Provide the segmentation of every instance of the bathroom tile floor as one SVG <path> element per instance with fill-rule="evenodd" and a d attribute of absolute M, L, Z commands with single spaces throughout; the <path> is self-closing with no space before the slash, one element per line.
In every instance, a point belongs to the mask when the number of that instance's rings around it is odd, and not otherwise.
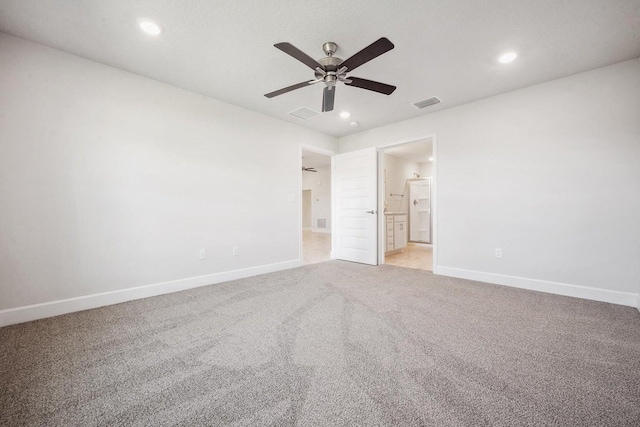
<path fill-rule="evenodd" d="M 393 265 L 403 267 L 432 271 L 432 266 L 433 262 L 432 255 L 432 245 L 426 244 L 409 242 L 402 252 L 395 254 L 385 256 L 385 264 Z"/>

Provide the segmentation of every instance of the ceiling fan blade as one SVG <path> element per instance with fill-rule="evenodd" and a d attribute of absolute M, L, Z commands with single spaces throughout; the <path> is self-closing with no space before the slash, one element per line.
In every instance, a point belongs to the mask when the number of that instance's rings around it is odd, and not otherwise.
<path fill-rule="evenodd" d="M 334 107 L 335 91 L 336 91 L 335 86 L 333 87 L 326 86 L 324 89 L 323 94 L 323 99 L 322 112 L 327 112 L 332 111 Z"/>
<path fill-rule="evenodd" d="M 315 80 L 310 80 L 312 81 L 307 81 L 296 84 L 271 92 L 264 95 L 265 97 L 270 98 L 298 89 L 318 82 Z"/>
<path fill-rule="evenodd" d="M 394 45 L 387 38 L 383 37 L 352 56 L 340 64 L 338 68 L 345 67 L 350 71 L 351 71 L 369 61 L 385 53 L 394 48 Z"/>
<path fill-rule="evenodd" d="M 345 82 L 346 85 L 360 88 L 384 94 L 389 95 L 395 91 L 397 87 L 390 85 L 365 79 L 354 77 L 349 77 Z"/>
<path fill-rule="evenodd" d="M 303 63 L 309 67 L 314 70 L 317 68 L 324 69 L 321 64 L 291 44 L 287 42 L 283 42 L 273 45 L 277 48 L 284 52 Z"/>

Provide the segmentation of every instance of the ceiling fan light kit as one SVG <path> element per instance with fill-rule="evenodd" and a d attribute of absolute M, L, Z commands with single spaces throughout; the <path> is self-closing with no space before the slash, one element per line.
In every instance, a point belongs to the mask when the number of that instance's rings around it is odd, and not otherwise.
<path fill-rule="evenodd" d="M 322 112 L 333 111 L 335 99 L 335 88 L 337 83 L 341 82 L 347 85 L 388 95 L 395 91 L 395 86 L 356 77 L 348 77 L 347 73 L 394 48 L 394 46 L 388 39 L 383 37 L 345 60 L 332 56 L 338 51 L 338 45 L 333 42 L 325 42 L 322 47 L 326 57 L 315 60 L 289 43 L 285 42 L 275 44 L 274 46 L 311 68 L 314 72 L 315 79 L 299 83 L 265 94 L 268 99 L 294 90 L 321 82 L 325 84 L 323 93 Z"/>

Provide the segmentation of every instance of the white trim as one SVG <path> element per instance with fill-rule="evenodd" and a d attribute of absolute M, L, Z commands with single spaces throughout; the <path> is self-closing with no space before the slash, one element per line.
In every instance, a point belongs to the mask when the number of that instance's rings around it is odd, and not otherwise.
<path fill-rule="evenodd" d="M 336 225 L 336 211 L 335 207 L 336 203 L 336 183 L 334 178 L 335 176 L 335 154 L 331 158 L 331 210 L 331 242 L 330 259 L 336 259 L 336 234 L 337 230 Z"/>
<path fill-rule="evenodd" d="M 0 310 L 0 327 L 51 317 L 144 298 L 181 291 L 185 290 L 268 273 L 294 268 L 300 266 L 300 259 L 235 270 L 164 282 L 125 289 L 60 300 L 9 309 Z"/>
<path fill-rule="evenodd" d="M 397 146 L 411 143 L 434 138 L 436 135 L 436 133 L 430 133 L 432 134 L 414 136 L 391 142 L 377 146 L 378 148 L 383 150 L 387 148 L 391 148 Z"/>
<path fill-rule="evenodd" d="M 501 285 L 572 297 L 611 303 L 616 304 L 633 307 L 637 302 L 640 296 L 634 293 L 616 291 L 604 289 L 536 279 L 470 270 L 450 267 L 437 266 L 433 269 L 435 274 Z"/>
<path fill-rule="evenodd" d="M 432 269 L 433 271 L 438 264 L 438 231 L 438 152 L 438 147 L 437 134 L 435 133 L 431 135 L 432 143 L 432 152 L 433 160 L 432 164 L 431 197 L 431 206 L 432 210 L 431 213 L 432 253 Z"/>
<path fill-rule="evenodd" d="M 297 166 L 298 174 L 298 199 L 300 199 L 298 205 L 298 241 L 299 251 L 298 255 L 299 259 L 299 266 L 303 266 L 303 236 L 302 238 L 303 230 L 303 217 L 302 196 L 303 184 L 302 169 L 303 165 L 302 158 L 303 149 L 305 149 L 301 143 L 298 150 L 298 159 L 299 161 Z"/>
<path fill-rule="evenodd" d="M 304 144 L 300 144 L 301 152 L 302 154 L 302 150 L 313 152 L 319 154 L 325 155 L 330 157 L 336 154 L 339 154 L 339 152 L 334 150 L 321 148 L 313 145 L 309 145 L 302 143 Z"/>
<path fill-rule="evenodd" d="M 636 303 L 636 307 L 639 312 L 640 310 L 640 292 L 638 295 L 637 293 Z"/>
<path fill-rule="evenodd" d="M 386 256 L 386 226 L 385 207 L 384 203 L 385 199 L 385 163 L 384 148 L 377 148 L 377 191 L 378 213 L 377 217 L 378 235 L 378 264 L 381 265 L 385 264 Z"/>

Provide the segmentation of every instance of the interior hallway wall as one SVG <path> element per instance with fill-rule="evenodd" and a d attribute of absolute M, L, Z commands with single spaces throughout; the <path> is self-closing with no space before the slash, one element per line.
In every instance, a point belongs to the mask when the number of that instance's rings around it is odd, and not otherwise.
<path fill-rule="evenodd" d="M 299 261 L 300 143 L 336 151 L 335 138 L 169 85 L 0 33 L 0 261 L 0 310 L 202 276 L 205 283 L 210 274 L 250 269 L 261 266 L 293 266 Z M 207 251 L 205 260 L 198 260 L 200 248 Z M 239 247 L 239 256 L 232 256 L 232 246 Z"/>
<path fill-rule="evenodd" d="M 640 95 L 640 60 L 635 59 L 429 114 L 340 139 L 340 151 L 345 152 L 373 146 L 380 147 L 436 134 L 437 206 L 437 271 L 542 288 L 556 292 L 571 291 L 632 305 L 640 279 Z M 503 248 L 503 259 L 494 257 L 495 248 Z"/>
<path fill-rule="evenodd" d="M 312 232 L 319 232 L 330 233 L 331 229 L 331 167 L 318 167 L 316 172 L 302 172 L 303 189 L 312 189 Z M 326 228 L 318 228 L 318 219 L 326 219 Z"/>
<path fill-rule="evenodd" d="M 312 191 L 308 189 L 302 189 L 302 199 L 303 225 L 302 223 L 304 229 L 311 229 L 312 223 Z"/>

